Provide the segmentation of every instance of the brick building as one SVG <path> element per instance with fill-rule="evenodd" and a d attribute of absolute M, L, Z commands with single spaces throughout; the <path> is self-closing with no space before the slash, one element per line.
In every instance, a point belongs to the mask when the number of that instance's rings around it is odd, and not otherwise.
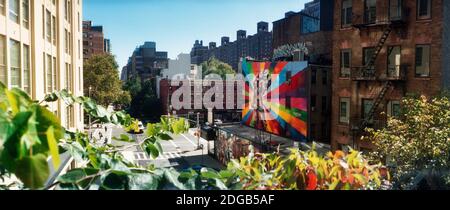
<path fill-rule="evenodd" d="M 196 41 L 191 51 L 191 60 L 192 64 L 199 65 L 210 58 L 214 57 L 223 62 L 229 64 L 237 73 L 241 59 L 249 57 L 256 60 L 270 60 L 272 53 L 272 34 L 269 30 L 269 24 L 266 22 L 259 22 L 257 25 L 257 34 L 247 36 L 247 32 L 244 30 L 238 30 L 236 33 L 236 41 L 230 43 L 230 38 L 226 36 L 221 38 L 221 46 L 216 46 L 216 42 L 210 42 L 208 46 L 203 46 L 203 41 Z"/>
<path fill-rule="evenodd" d="M 167 79 L 162 79 L 159 83 L 159 96 L 162 104 L 163 114 L 189 115 L 194 116 L 195 113 L 200 113 L 202 119 L 206 119 L 209 107 L 206 107 L 202 99 L 211 88 L 215 88 L 216 85 L 222 85 L 224 91 L 218 96 L 214 96 L 213 98 L 218 100 L 218 104 L 220 102 L 223 108 L 213 109 L 214 117 L 215 119 L 219 119 L 225 122 L 240 122 L 244 100 L 242 92 L 243 82 L 242 80 L 223 81 L 224 80 L 180 80 L 177 85 L 171 85 L 172 81 Z M 189 82 L 191 94 L 190 109 L 176 109 L 172 103 L 172 95 L 180 88 L 181 88 L 184 82 Z M 231 100 L 228 100 L 227 95 L 227 89 L 233 93 Z M 204 84 L 208 82 L 210 84 Z M 219 98 L 223 96 L 223 99 Z"/>
<path fill-rule="evenodd" d="M 104 53 L 108 52 L 109 48 L 109 39 L 105 39 L 104 37 L 103 26 L 96 26 L 92 25 L 92 21 L 83 21 L 83 55 L 84 59 L 88 59 L 93 56 L 91 55 L 100 54 L 104 54 Z M 106 47 L 104 44 L 108 44 Z M 107 40 L 107 42 L 104 41 Z"/>
<path fill-rule="evenodd" d="M 306 4 L 305 9 L 299 12 L 286 12 L 284 18 L 273 22 L 273 49 L 277 49 L 284 46 L 303 43 L 307 49 L 308 53 L 300 50 L 290 57 L 282 58 L 288 60 L 307 60 L 310 64 L 307 70 L 309 104 L 308 108 L 309 112 L 309 117 L 308 124 L 309 132 L 308 140 L 330 144 L 331 122 L 331 82 L 332 48 L 332 27 L 333 17 L 329 15 L 333 8 L 333 4 L 327 1 L 322 1 L 316 0 Z"/>
<path fill-rule="evenodd" d="M 401 105 L 401 99 L 409 93 L 422 94 L 428 96 L 436 95 L 450 84 L 450 64 L 449 59 L 450 47 L 448 42 L 450 29 L 450 1 L 445 0 L 392 0 L 388 1 L 372 0 L 357 1 L 345 0 L 335 0 L 333 47 L 333 73 L 332 130 L 332 149 L 342 149 L 347 145 L 363 151 L 374 147 L 368 142 L 359 140 L 366 127 L 380 128 L 385 125 L 387 116 L 397 116 Z"/>

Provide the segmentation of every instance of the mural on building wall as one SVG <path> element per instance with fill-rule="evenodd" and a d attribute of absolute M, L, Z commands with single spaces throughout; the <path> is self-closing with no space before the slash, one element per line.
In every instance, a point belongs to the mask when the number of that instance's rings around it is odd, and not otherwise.
<path fill-rule="evenodd" d="M 245 104 L 243 110 L 242 124 L 277 135 L 290 138 L 299 141 L 306 141 L 307 135 L 307 121 L 308 117 L 307 106 L 306 75 L 307 62 L 257 62 L 243 61 L 242 68 L 242 72 L 246 78 L 245 87 Z"/>

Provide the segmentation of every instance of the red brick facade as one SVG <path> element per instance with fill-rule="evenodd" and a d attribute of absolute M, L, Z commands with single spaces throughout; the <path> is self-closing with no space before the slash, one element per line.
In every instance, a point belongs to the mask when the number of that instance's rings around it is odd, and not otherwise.
<path fill-rule="evenodd" d="M 390 79 L 387 75 L 388 63 L 388 50 L 390 46 L 400 46 L 400 75 L 405 77 L 392 79 L 392 86 L 388 88 L 386 94 L 381 103 L 376 109 L 374 117 L 374 127 L 385 125 L 386 116 L 381 113 L 388 113 L 388 107 L 389 101 L 400 101 L 408 93 L 422 94 L 428 96 L 436 95 L 441 91 L 443 86 L 442 82 L 443 68 L 442 64 L 443 30 L 443 5 L 444 0 L 433 0 L 431 6 L 431 18 L 419 19 L 418 17 L 416 0 L 399 1 L 401 6 L 402 19 L 392 26 L 392 30 L 374 63 L 375 69 L 375 79 L 354 79 L 359 70 L 355 67 L 363 66 L 363 49 L 369 47 L 375 47 L 392 20 L 389 15 L 390 8 L 389 1 L 376 1 L 376 21 L 371 24 L 364 25 L 364 1 L 352 1 L 352 23 L 347 27 L 343 27 L 341 22 L 342 0 L 335 0 L 333 47 L 333 72 L 332 127 L 332 149 L 340 149 L 345 145 L 353 146 L 360 150 L 369 149 L 373 147 L 370 143 L 359 140 L 361 134 L 353 135 L 352 128 L 358 127 L 363 116 L 363 99 L 370 99 L 375 100 L 379 95 L 384 83 Z M 430 46 L 429 75 L 420 77 L 416 75 L 416 45 L 425 45 Z M 341 64 L 343 60 L 341 54 L 343 50 L 351 51 L 350 62 L 352 76 L 346 77 L 341 76 Z M 347 97 L 350 102 L 350 114 L 348 123 L 342 122 L 341 104 Z"/>
<path fill-rule="evenodd" d="M 91 21 L 83 21 L 83 55 L 84 59 L 88 59 L 94 55 L 103 54 L 105 53 L 105 46 L 103 28 L 102 26 L 93 26 Z"/>

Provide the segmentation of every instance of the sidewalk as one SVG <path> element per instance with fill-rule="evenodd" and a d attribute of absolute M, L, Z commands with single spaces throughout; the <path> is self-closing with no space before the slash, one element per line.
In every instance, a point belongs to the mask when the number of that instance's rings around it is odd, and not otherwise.
<path fill-rule="evenodd" d="M 209 155 L 208 154 L 208 149 L 207 147 L 208 141 L 202 138 L 200 138 L 200 144 L 203 145 L 203 149 L 200 149 L 183 154 L 183 157 L 191 166 L 196 165 L 203 165 L 209 167 L 209 168 L 218 169 L 218 170 L 226 168 L 227 167 L 223 165 L 218 161 Z M 197 142 L 197 137 L 192 134 L 195 132 L 195 129 L 190 129 L 188 133 L 183 135 L 195 142 Z"/>

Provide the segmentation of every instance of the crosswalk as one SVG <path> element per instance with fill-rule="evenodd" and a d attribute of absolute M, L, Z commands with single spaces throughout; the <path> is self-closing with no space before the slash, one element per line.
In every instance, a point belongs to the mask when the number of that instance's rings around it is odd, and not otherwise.
<path fill-rule="evenodd" d="M 181 156 L 179 152 L 164 152 L 164 153 L 159 155 L 156 159 L 154 159 L 146 154 L 145 152 L 134 152 L 134 160 L 136 161 L 140 161 L 157 160 L 161 160 L 172 159 L 181 158 Z"/>

